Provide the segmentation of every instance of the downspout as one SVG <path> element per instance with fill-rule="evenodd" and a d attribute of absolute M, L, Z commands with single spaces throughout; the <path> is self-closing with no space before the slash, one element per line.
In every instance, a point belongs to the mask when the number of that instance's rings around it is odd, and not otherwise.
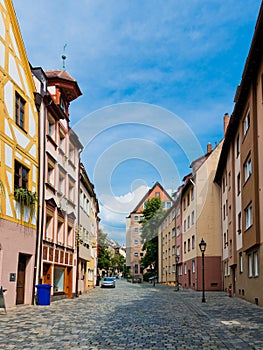
<path fill-rule="evenodd" d="M 42 237 L 43 215 L 43 209 L 44 187 L 44 180 L 41 184 L 40 178 L 39 174 L 43 167 L 43 172 L 44 174 L 45 164 L 41 156 L 41 147 L 40 140 L 43 144 L 43 137 L 39 137 L 41 134 L 41 116 L 45 114 L 40 112 L 43 107 L 43 96 L 39 93 L 35 93 L 35 103 L 38 113 L 38 159 L 39 163 L 38 172 L 38 200 L 36 234 L 35 260 L 34 265 L 33 285 L 32 292 L 32 304 L 35 305 L 35 287 L 36 281 L 40 282 L 40 277 L 42 253 Z M 43 129 L 43 133 L 45 136 L 45 122 L 44 124 Z M 45 141 L 43 147 L 45 153 Z M 42 183 L 42 192 L 41 189 L 41 185 Z"/>

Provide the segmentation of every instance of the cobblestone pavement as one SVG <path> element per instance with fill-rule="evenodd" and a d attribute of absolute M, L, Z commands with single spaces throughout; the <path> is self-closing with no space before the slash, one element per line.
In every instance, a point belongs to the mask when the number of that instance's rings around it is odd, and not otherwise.
<path fill-rule="evenodd" d="M 54 349 L 125 350 L 154 349 L 199 349 L 221 349 L 263 349 L 263 308 L 246 302 L 236 298 L 230 298 L 223 292 L 214 292 L 206 293 L 206 303 L 201 303 L 201 292 L 183 291 L 175 292 L 173 287 L 147 284 L 131 284 L 124 281 L 117 280 L 117 285 L 115 289 L 106 289 L 96 288 L 86 294 L 74 299 L 61 300 L 53 303 L 49 306 L 26 306 L 7 309 L 7 315 L 0 309 L 0 349 Z"/>

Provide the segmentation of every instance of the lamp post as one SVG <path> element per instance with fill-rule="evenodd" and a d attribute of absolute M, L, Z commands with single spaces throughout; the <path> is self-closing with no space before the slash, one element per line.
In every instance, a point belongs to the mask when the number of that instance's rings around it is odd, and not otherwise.
<path fill-rule="evenodd" d="M 179 255 L 176 255 L 175 259 L 176 259 L 175 271 L 176 279 L 176 289 L 174 290 L 178 291 L 179 289 L 178 273 L 178 267 L 179 257 L 180 259 Z"/>
<path fill-rule="evenodd" d="M 199 242 L 199 247 L 201 251 L 202 255 L 202 302 L 206 302 L 205 297 L 205 290 L 204 273 L 204 255 L 206 248 L 206 243 L 203 239 L 203 237 L 200 243 Z"/>

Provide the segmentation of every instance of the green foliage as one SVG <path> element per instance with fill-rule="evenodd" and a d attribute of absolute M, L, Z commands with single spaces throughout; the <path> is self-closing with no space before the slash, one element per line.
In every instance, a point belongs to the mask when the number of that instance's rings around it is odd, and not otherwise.
<path fill-rule="evenodd" d="M 22 211 L 23 211 L 24 206 L 29 207 L 31 210 L 32 213 L 35 209 L 36 204 L 38 199 L 36 193 L 24 188 L 20 187 L 14 190 L 14 196 L 16 201 L 20 203 Z"/>
<path fill-rule="evenodd" d="M 165 214 L 161 200 L 157 197 L 148 200 L 145 204 L 145 208 L 142 213 L 144 217 L 142 221 L 142 232 L 141 236 L 144 241 L 143 250 L 146 250 L 146 254 L 141 260 L 141 264 L 145 268 L 149 268 L 154 271 L 157 271 L 158 267 L 158 229 L 160 222 L 163 218 Z"/>

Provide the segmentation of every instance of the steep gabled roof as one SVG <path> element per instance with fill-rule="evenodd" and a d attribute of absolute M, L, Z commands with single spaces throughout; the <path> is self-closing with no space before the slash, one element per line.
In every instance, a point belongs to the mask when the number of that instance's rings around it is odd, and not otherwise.
<path fill-rule="evenodd" d="M 161 191 L 165 194 L 170 201 L 173 202 L 173 200 L 167 192 L 159 182 L 157 181 L 153 186 L 144 196 L 138 204 L 131 213 L 135 213 L 139 208 L 147 199 L 157 186 L 160 187 Z"/>

